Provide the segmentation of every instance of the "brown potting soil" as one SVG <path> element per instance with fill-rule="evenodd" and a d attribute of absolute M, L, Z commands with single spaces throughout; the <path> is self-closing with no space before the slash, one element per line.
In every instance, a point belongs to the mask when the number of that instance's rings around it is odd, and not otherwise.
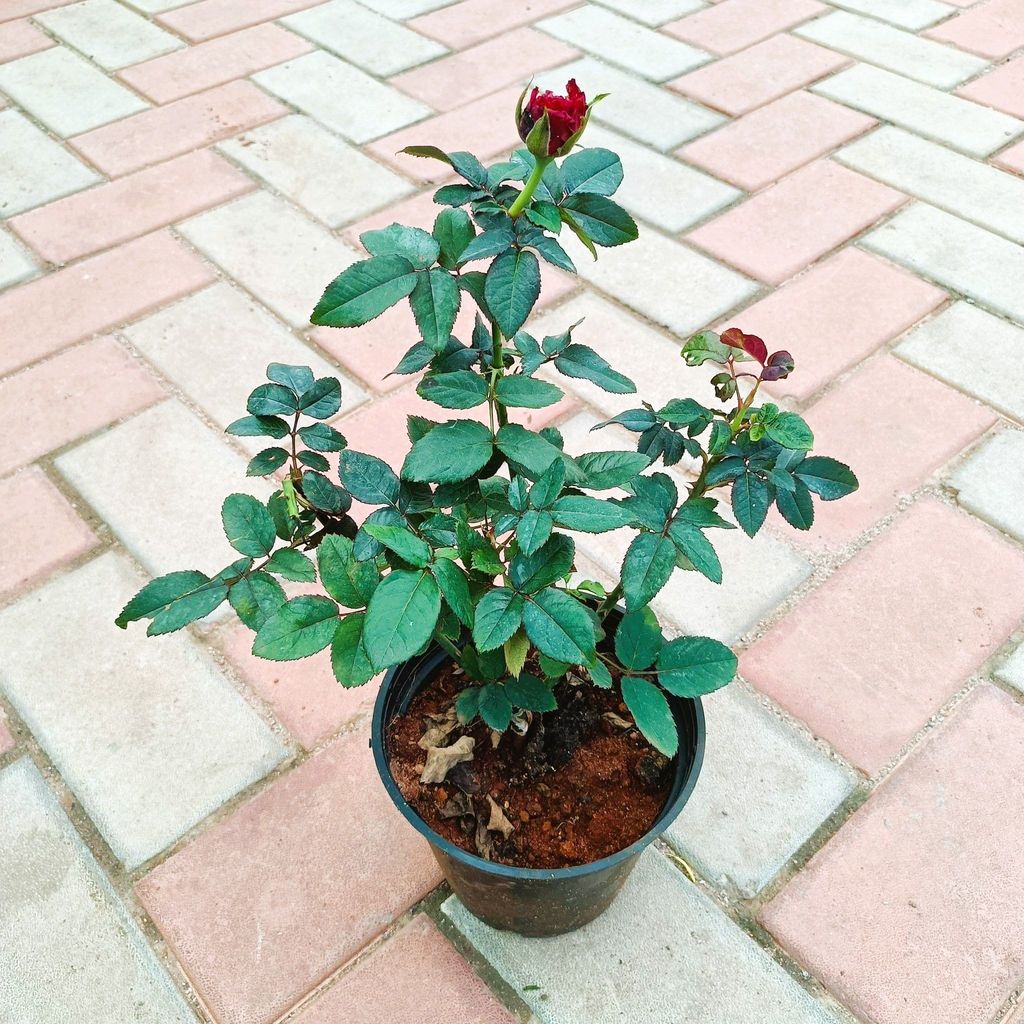
<path fill-rule="evenodd" d="M 457 726 L 438 744 L 447 747 L 466 734 L 475 740 L 472 759 L 456 765 L 440 784 L 421 783 L 427 751 L 418 745 L 432 716 L 443 716 L 468 682 L 450 663 L 414 697 L 406 714 L 393 719 L 388 730 L 390 769 L 405 799 L 437 834 L 468 852 L 517 867 L 552 868 L 582 865 L 610 855 L 637 841 L 652 827 L 667 798 L 672 775 L 671 764 L 651 746 L 633 724 L 616 688 L 605 690 L 586 682 L 563 681 L 555 687 L 559 710 L 534 716 L 525 736 L 507 730 L 495 748 L 489 728 L 478 719 L 467 727 Z M 500 830 L 485 828 L 493 813 L 489 795 L 513 827 L 506 838 Z"/>

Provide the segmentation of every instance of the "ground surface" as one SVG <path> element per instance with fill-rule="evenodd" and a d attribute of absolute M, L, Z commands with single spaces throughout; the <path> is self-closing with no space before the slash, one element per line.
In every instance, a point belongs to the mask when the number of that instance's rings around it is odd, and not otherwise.
<path fill-rule="evenodd" d="M 987 1024 L 1014 1018 L 1023 984 L 1024 650 L 1016 652 L 1024 604 L 1024 76 L 1024 0 L 604 0 L 461 0 L 199 0 L 0 1 L 0 710 L 0 1019 L 18 1024 L 354 1022 L 541 1022 Z M 279 666 L 255 661 L 231 618 L 161 642 L 114 630 L 112 617 L 143 578 L 176 568 L 222 566 L 219 498 L 243 486 L 247 447 L 221 434 L 270 360 L 311 363 L 345 377 L 342 428 L 352 446 L 397 459 L 405 414 L 422 408 L 407 380 L 382 377 L 413 338 L 402 312 L 353 333 L 310 330 L 306 317 L 325 282 L 355 258 L 358 232 L 397 219 L 430 226 L 433 166 L 394 154 L 418 141 L 497 157 L 516 140 L 510 110 L 524 80 L 561 83 L 573 73 L 588 92 L 609 91 L 587 139 L 620 151 L 627 173 L 621 196 L 641 224 L 641 241 L 580 263 L 581 281 L 547 277 L 544 322 L 560 329 L 586 314 L 581 332 L 657 402 L 706 387 L 677 357 L 681 339 L 705 324 L 733 323 L 795 353 L 798 370 L 774 395 L 809 419 L 822 450 L 852 463 L 864 484 L 803 536 L 774 524 L 755 542 L 726 537 L 724 586 L 678 577 L 659 604 L 672 629 L 716 635 L 740 651 L 742 680 L 708 701 L 708 760 L 695 796 L 663 844 L 647 853 L 613 910 L 584 932 L 533 942 L 487 931 L 447 897 L 427 850 L 387 802 L 369 759 L 366 716 L 373 689 L 342 692 L 324 662 Z M 583 387 L 546 415 L 578 449 L 594 419 L 624 405 Z M 623 547 L 613 534 L 585 548 L 593 574 L 613 570 Z"/>

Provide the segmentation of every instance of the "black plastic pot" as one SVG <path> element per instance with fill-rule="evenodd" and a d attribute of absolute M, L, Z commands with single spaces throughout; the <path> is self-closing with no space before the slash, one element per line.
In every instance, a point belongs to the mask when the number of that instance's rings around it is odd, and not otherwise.
<path fill-rule="evenodd" d="M 390 771 L 387 744 L 388 727 L 393 718 L 406 712 L 415 694 L 429 683 L 450 657 L 439 647 L 387 671 L 375 703 L 371 739 L 376 765 L 386 789 L 402 814 L 427 840 L 452 890 L 473 914 L 491 926 L 529 936 L 549 936 L 571 931 L 593 920 L 609 906 L 645 848 L 667 828 L 685 805 L 694 787 L 702 765 L 705 740 L 705 720 L 699 698 L 669 698 L 680 736 L 679 752 L 674 761 L 674 776 L 667 802 L 649 832 L 633 844 L 612 855 L 584 865 L 554 869 L 522 868 L 491 862 L 462 850 L 433 831 L 403 797 Z"/>

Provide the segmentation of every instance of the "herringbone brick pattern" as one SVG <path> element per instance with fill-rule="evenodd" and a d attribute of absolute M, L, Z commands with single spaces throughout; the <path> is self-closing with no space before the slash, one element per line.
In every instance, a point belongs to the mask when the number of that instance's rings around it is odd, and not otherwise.
<path fill-rule="evenodd" d="M 989 1024 L 1014 1018 L 1024 985 L 1024 705 L 1024 516 L 1024 0 L 505 0 L 0 0 L 0 1021 L 91 1024 L 485 1022 L 700 1024 Z M 271 359 L 343 377 L 342 429 L 352 446 L 398 460 L 405 446 L 404 416 L 427 409 L 406 379 L 385 376 L 411 341 L 412 318 L 399 309 L 352 333 L 310 328 L 307 316 L 326 281 L 358 257 L 358 233 L 398 220 L 430 227 L 439 166 L 396 154 L 412 142 L 499 156 L 516 143 L 512 104 L 527 79 L 560 86 L 571 75 L 589 92 L 608 91 L 585 141 L 616 149 L 627 171 L 621 199 L 641 224 L 640 241 L 543 281 L 543 322 L 562 327 L 585 316 L 586 341 L 635 378 L 645 399 L 701 394 L 704 379 L 677 356 L 688 333 L 707 325 L 736 325 L 794 353 L 798 371 L 772 397 L 807 416 L 823 448 L 857 468 L 863 487 L 804 535 L 772 526 L 754 542 L 727 536 L 722 587 L 678 573 L 659 605 L 675 628 L 720 637 L 740 651 L 741 680 L 708 700 L 708 761 L 692 802 L 607 915 L 578 935 L 538 942 L 488 931 L 449 899 L 426 849 L 387 803 L 365 742 L 372 689 L 342 691 L 327 664 L 259 662 L 230 615 L 157 643 L 113 630 L 112 617 L 143 578 L 179 567 L 220 567 L 219 499 L 246 486 L 247 441 L 222 434 Z M 594 421 L 622 410 L 624 401 L 583 384 L 545 415 L 578 451 Z M 615 534 L 588 538 L 579 565 L 597 576 L 614 571 L 623 551 Z"/>

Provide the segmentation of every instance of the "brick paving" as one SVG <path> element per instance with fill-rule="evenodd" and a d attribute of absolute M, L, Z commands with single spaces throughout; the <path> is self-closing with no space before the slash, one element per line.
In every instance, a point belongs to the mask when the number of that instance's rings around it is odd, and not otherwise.
<path fill-rule="evenodd" d="M 1024 931 L 1021 927 L 1024 695 L 1024 0 L 455 0 L 4 0 L 0 5 L 0 654 L 0 1019 L 18 1024 L 237 1024 L 387 1022 L 646 1024 L 993 1024 L 1024 1019 Z M 395 154 L 422 141 L 497 157 L 516 143 L 511 108 L 526 79 L 561 85 L 569 75 L 610 97 L 597 108 L 588 141 L 620 151 L 627 175 L 620 199 L 641 223 L 640 241 L 544 279 L 541 319 L 554 327 L 586 317 L 587 341 L 635 376 L 645 399 L 702 394 L 703 381 L 677 357 L 692 329 L 734 322 L 793 351 L 799 371 L 769 391 L 808 418 L 823 446 L 858 469 L 863 488 L 801 536 L 772 521 L 757 540 L 723 539 L 724 585 L 678 573 L 657 604 L 671 628 L 717 635 L 740 653 L 740 681 L 707 701 L 709 757 L 690 806 L 640 865 L 611 912 L 574 936 L 527 941 L 482 927 L 448 894 L 424 845 L 391 807 L 376 778 L 365 739 L 374 690 L 342 691 L 327 665 L 259 662 L 231 614 L 158 642 L 114 630 L 112 616 L 144 577 L 177 568 L 223 565 L 218 498 L 265 483 L 243 479 L 251 441 L 222 434 L 270 359 L 309 363 L 343 378 L 341 427 L 355 447 L 400 459 L 405 415 L 424 408 L 407 380 L 383 377 L 408 345 L 411 318 L 397 309 L 352 335 L 311 328 L 306 318 L 325 282 L 358 257 L 358 233 L 398 219 L 430 227 L 438 166 Z M 596 420 L 624 409 L 623 399 L 573 381 L 565 400 L 531 420 L 557 423 L 577 449 Z M 579 562 L 597 577 L 614 572 L 624 547 L 615 533 L 583 538 Z M 606 430 L 601 447 L 627 446 L 627 436 Z"/>

